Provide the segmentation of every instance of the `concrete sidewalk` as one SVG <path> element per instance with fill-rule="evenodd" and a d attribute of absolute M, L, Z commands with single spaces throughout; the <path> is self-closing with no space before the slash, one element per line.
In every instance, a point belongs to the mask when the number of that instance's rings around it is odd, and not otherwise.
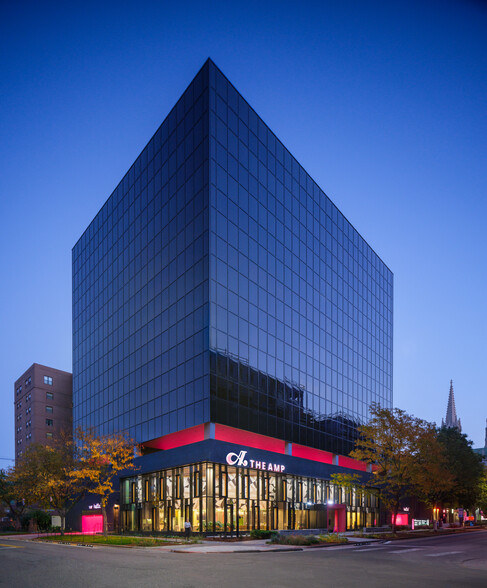
<path fill-rule="evenodd" d="M 177 553 L 229 553 L 242 552 L 246 553 L 259 552 L 282 551 L 301 551 L 302 547 L 298 546 L 266 544 L 266 540 L 253 540 L 255 541 L 232 542 L 218 542 L 214 541 L 204 542 L 197 544 L 191 544 L 167 547 L 161 549 Z M 162 548 L 156 547 L 152 549 L 160 549 Z"/>
<path fill-rule="evenodd" d="M 204 541 L 198 544 L 190 544 L 177 546 L 155 547 L 150 549 L 161 549 L 177 553 L 241 553 L 264 552 L 301 551 L 311 549 L 329 548 L 336 547 L 345 548 L 356 545 L 372 543 L 381 541 L 377 539 L 359 538 L 353 538 L 349 537 L 349 544 L 326 544 L 307 546 L 303 546 L 268 544 L 266 540 L 254 540 L 238 542 L 230 542 Z"/>

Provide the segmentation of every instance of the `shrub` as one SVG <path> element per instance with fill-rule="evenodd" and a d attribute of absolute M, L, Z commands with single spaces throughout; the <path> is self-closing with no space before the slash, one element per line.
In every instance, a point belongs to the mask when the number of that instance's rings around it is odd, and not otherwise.
<path fill-rule="evenodd" d="M 31 513 L 31 517 L 36 523 L 39 530 L 46 531 L 51 528 L 51 516 L 45 512 L 41 510 L 36 510 Z"/>
<path fill-rule="evenodd" d="M 272 538 L 270 542 L 283 545 L 309 546 L 313 544 L 317 544 L 321 541 L 315 536 L 311 535 L 306 536 L 302 535 L 278 535 Z"/>
<path fill-rule="evenodd" d="M 34 510 L 26 513 L 22 516 L 21 521 L 22 530 L 28 530 L 30 521 L 34 521 L 40 531 L 47 531 L 51 526 L 51 516 L 45 512 L 41 510 Z"/>
<path fill-rule="evenodd" d="M 277 535 L 277 532 L 273 531 L 263 530 L 251 530 L 250 535 L 251 539 L 269 539 Z"/>

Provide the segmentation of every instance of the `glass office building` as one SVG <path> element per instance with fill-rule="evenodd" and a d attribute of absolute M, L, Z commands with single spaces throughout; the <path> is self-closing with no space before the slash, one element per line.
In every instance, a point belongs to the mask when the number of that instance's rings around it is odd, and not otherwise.
<path fill-rule="evenodd" d="M 366 420 L 371 402 L 392 407 L 392 273 L 219 70 L 209 59 L 174 107 L 73 249 L 73 393 L 75 426 L 94 427 L 103 433 L 125 430 L 148 452 L 158 451 L 158 465 L 151 454 L 152 471 L 165 471 L 171 452 L 182 447 L 167 440 L 184 431 L 199 431 L 195 438 L 189 432 L 182 446 L 208 442 L 264 449 L 263 438 L 286 442 L 282 453 L 293 458 L 292 445 L 337 457 L 323 461 L 337 467 L 353 446 L 357 426 Z M 215 424 L 234 432 L 229 436 L 214 436 Z M 211 456 L 199 452 L 200 463 L 212 463 Z M 182 453 L 177 467 L 190 466 Z"/>

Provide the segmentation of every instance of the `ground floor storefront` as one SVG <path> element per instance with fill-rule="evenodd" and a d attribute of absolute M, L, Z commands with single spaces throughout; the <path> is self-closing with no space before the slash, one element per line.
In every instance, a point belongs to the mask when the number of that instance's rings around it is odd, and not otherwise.
<path fill-rule="evenodd" d="M 183 532 L 185 521 L 190 521 L 194 532 L 217 533 L 247 532 L 254 529 L 271 530 L 319 529 L 339 532 L 379 525 L 379 496 L 372 491 L 364 492 L 358 488 L 348 489 L 335 485 L 329 479 L 292 474 L 286 471 L 283 465 L 270 462 L 240 459 L 238 453 L 229 453 L 225 464 L 205 461 L 144 473 L 121 479 L 121 512 L 120 525 L 122 531 L 169 532 Z"/>

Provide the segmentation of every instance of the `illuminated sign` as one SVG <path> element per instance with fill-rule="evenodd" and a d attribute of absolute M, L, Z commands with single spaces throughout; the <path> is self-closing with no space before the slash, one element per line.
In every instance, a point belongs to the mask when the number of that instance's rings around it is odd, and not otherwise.
<path fill-rule="evenodd" d="M 88 509 L 92 510 L 95 509 L 99 509 L 101 508 L 101 504 L 100 503 L 96 503 L 91 505 L 90 506 L 89 504 Z"/>
<path fill-rule="evenodd" d="M 415 527 L 418 526 L 428 526 L 429 524 L 429 520 L 427 519 L 413 519 L 413 523 Z"/>
<path fill-rule="evenodd" d="M 398 513 L 396 516 L 395 524 L 398 525 L 408 525 L 408 514 L 404 513 Z M 391 521 L 394 522 L 394 515 L 392 515 L 392 517 Z"/>
<path fill-rule="evenodd" d="M 281 464 L 277 464 L 269 462 L 261 461 L 250 459 L 246 459 L 247 451 L 240 451 L 238 454 L 233 452 L 228 453 L 226 456 L 226 461 L 228 465 L 234 466 L 247 467 L 263 470 L 277 472 L 282 472 L 285 470 L 285 466 Z"/>

